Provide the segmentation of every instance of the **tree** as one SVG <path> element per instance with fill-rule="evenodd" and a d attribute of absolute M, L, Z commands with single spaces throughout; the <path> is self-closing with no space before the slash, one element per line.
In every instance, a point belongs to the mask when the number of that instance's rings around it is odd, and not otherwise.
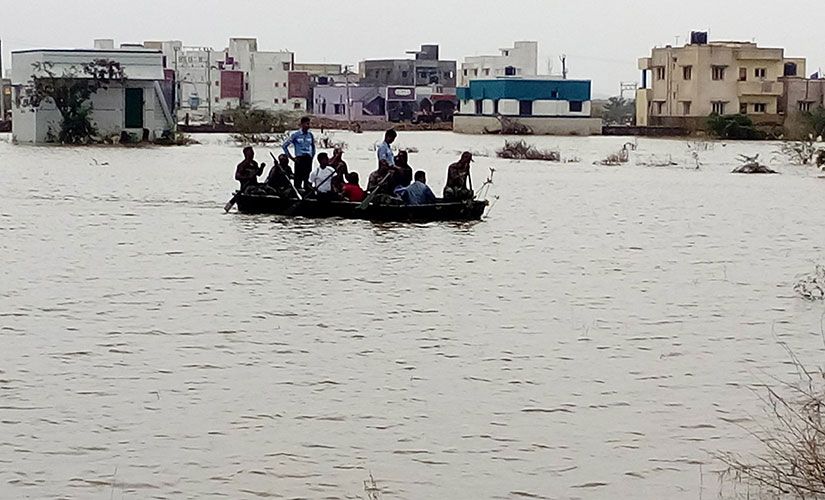
<path fill-rule="evenodd" d="M 106 89 L 113 84 L 125 83 L 126 77 L 123 67 L 118 62 L 105 59 L 96 59 L 78 67 L 72 66 L 59 75 L 55 73 L 53 62 L 33 63 L 34 73 L 24 90 L 28 106 L 35 110 L 47 101 L 53 103 L 61 116 L 60 129 L 56 137 L 59 142 L 67 144 L 75 144 L 88 143 L 97 132 L 96 128 L 92 122 L 91 117 L 93 107 L 89 99 L 101 89 Z"/>
<path fill-rule="evenodd" d="M 603 107 L 603 113 L 602 118 L 604 123 L 610 125 L 625 125 L 632 124 L 635 120 L 636 114 L 635 105 L 635 101 L 616 96 L 610 97 Z"/>
<path fill-rule="evenodd" d="M 296 122 L 298 117 L 295 113 L 284 111 L 274 111 L 245 107 L 234 110 L 230 115 L 236 132 L 232 137 L 236 142 L 244 144 L 252 144 L 278 142 L 283 141 L 283 134 Z"/>
<path fill-rule="evenodd" d="M 712 114 L 708 119 L 708 126 L 711 133 L 716 137 L 722 139 L 747 140 L 764 139 L 764 134 L 756 129 L 751 118 L 744 114 L 726 115 Z"/>

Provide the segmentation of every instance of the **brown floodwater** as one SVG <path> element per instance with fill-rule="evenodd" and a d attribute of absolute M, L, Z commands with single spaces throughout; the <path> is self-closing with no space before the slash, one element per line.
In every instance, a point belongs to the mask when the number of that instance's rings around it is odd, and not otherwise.
<path fill-rule="evenodd" d="M 363 482 L 373 476 L 382 498 L 619 498 L 711 499 L 719 489 L 712 451 L 755 449 L 738 425 L 759 414 L 759 399 L 747 386 L 794 374 L 784 342 L 804 361 L 822 359 L 821 304 L 806 303 L 793 294 L 795 278 L 824 260 L 825 182 L 813 168 L 793 167 L 774 157 L 775 143 L 698 144 L 699 171 L 686 141 L 640 140 L 628 166 L 604 167 L 592 163 L 621 148 L 622 138 L 538 138 L 532 141 L 582 161 L 563 165 L 488 158 L 504 139 L 424 132 L 401 134 L 399 146 L 417 148 L 411 165 L 425 169 L 438 192 L 447 166 L 464 148 L 480 153 L 473 169 L 476 186 L 494 166 L 494 207 L 481 223 L 408 225 L 336 220 L 318 221 L 223 213 L 240 151 L 222 136 L 199 137 L 204 145 L 179 148 L 71 148 L 15 146 L 0 138 L 0 498 L 367 498 Z M 372 168 L 378 134 L 335 134 L 349 144 L 347 159 L 363 180 Z M 782 176 L 730 175 L 738 153 L 759 152 Z"/>

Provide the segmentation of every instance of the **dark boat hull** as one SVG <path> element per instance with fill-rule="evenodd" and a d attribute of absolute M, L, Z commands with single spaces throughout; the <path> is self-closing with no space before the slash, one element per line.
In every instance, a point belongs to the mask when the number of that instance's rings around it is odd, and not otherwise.
<path fill-rule="evenodd" d="M 464 221 L 481 220 L 488 201 L 442 202 L 430 205 L 407 206 L 403 205 L 379 205 L 371 204 L 363 209 L 359 209 L 360 203 L 337 201 L 322 201 L 306 199 L 301 201 L 293 199 L 287 199 L 275 196 L 239 194 L 235 198 L 239 212 L 250 214 L 269 214 L 313 218 L 328 218 L 333 217 L 379 221 L 418 222 L 451 221 Z"/>

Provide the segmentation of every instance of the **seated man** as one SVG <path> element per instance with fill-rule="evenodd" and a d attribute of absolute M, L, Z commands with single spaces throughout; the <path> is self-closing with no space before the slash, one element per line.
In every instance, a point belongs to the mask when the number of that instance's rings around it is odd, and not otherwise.
<path fill-rule="evenodd" d="M 394 187 L 393 182 L 394 171 L 387 161 L 382 159 L 379 163 L 378 169 L 370 174 L 368 181 L 367 190 L 369 193 L 379 188 L 379 192 L 385 194 L 392 194 Z"/>
<path fill-rule="evenodd" d="M 345 200 L 355 202 L 361 202 L 366 198 L 366 194 L 361 188 L 359 184 L 359 176 L 357 172 L 350 172 L 346 174 L 346 180 L 347 180 L 342 189 L 342 195 Z"/>
<path fill-rule="evenodd" d="M 398 170 L 399 176 L 397 184 L 403 187 L 409 186 L 413 180 L 413 170 L 408 161 L 408 152 L 405 150 L 401 150 L 395 158 L 395 165 Z"/>
<path fill-rule="evenodd" d="M 344 185 L 346 176 L 348 173 L 348 165 L 343 159 L 343 149 L 339 148 L 334 148 L 332 156 L 330 160 L 330 165 L 336 169 L 336 175 L 332 178 L 333 190 L 337 193 L 341 193 Z"/>
<path fill-rule="evenodd" d="M 235 174 L 235 178 L 240 184 L 240 192 L 244 192 L 249 188 L 258 184 L 257 179 L 263 172 L 264 164 L 259 165 L 254 159 L 254 149 L 250 146 L 248 146 L 243 149 L 244 160 L 237 165 Z"/>
<path fill-rule="evenodd" d="M 266 186 L 273 189 L 277 195 L 287 197 L 294 195 L 291 185 L 291 180 L 294 176 L 291 168 L 289 164 L 289 159 L 287 155 L 281 154 L 278 158 L 278 163 L 272 167 L 265 182 Z"/>
<path fill-rule="evenodd" d="M 452 201 L 459 201 L 472 199 L 474 196 L 470 180 L 470 187 L 466 186 L 470 177 L 470 165 L 473 161 L 471 152 L 463 152 L 458 162 L 452 164 L 448 167 L 447 180 L 443 193 L 444 199 Z"/>
<path fill-rule="evenodd" d="M 318 199 L 331 199 L 334 195 L 332 188 L 332 179 L 336 172 L 334 168 L 329 165 L 329 156 L 325 153 L 319 153 L 317 156 L 319 166 L 310 174 L 309 181 L 314 190 L 317 195 Z"/>
<path fill-rule="evenodd" d="M 419 205 L 432 204 L 436 203 L 436 197 L 430 188 L 426 183 L 426 174 L 422 171 L 417 171 L 414 176 L 414 182 L 400 192 L 402 200 L 408 205 Z"/>

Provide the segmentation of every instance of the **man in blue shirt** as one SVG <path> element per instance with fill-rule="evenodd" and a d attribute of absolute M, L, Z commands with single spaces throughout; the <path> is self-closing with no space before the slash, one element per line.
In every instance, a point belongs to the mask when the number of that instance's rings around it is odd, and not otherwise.
<path fill-rule="evenodd" d="M 377 152 L 378 161 L 385 160 L 390 167 L 395 167 L 395 159 L 392 150 L 391 145 L 397 137 L 397 133 L 394 129 L 390 129 L 385 132 L 384 141 L 379 146 Z"/>
<path fill-rule="evenodd" d="M 305 190 L 310 188 L 309 177 L 312 170 L 312 164 L 316 149 L 314 137 L 310 130 L 311 117 L 305 116 L 300 119 L 300 130 L 292 133 L 282 146 L 284 152 L 295 163 L 294 184 L 296 188 Z M 290 152 L 288 147 L 292 145 L 295 152 L 294 157 Z"/>
<path fill-rule="evenodd" d="M 414 176 L 414 182 L 407 187 L 401 190 L 400 195 L 403 201 L 408 205 L 417 205 L 432 204 L 436 203 L 436 197 L 430 188 L 426 183 L 426 174 L 422 171 L 417 171 Z"/>

